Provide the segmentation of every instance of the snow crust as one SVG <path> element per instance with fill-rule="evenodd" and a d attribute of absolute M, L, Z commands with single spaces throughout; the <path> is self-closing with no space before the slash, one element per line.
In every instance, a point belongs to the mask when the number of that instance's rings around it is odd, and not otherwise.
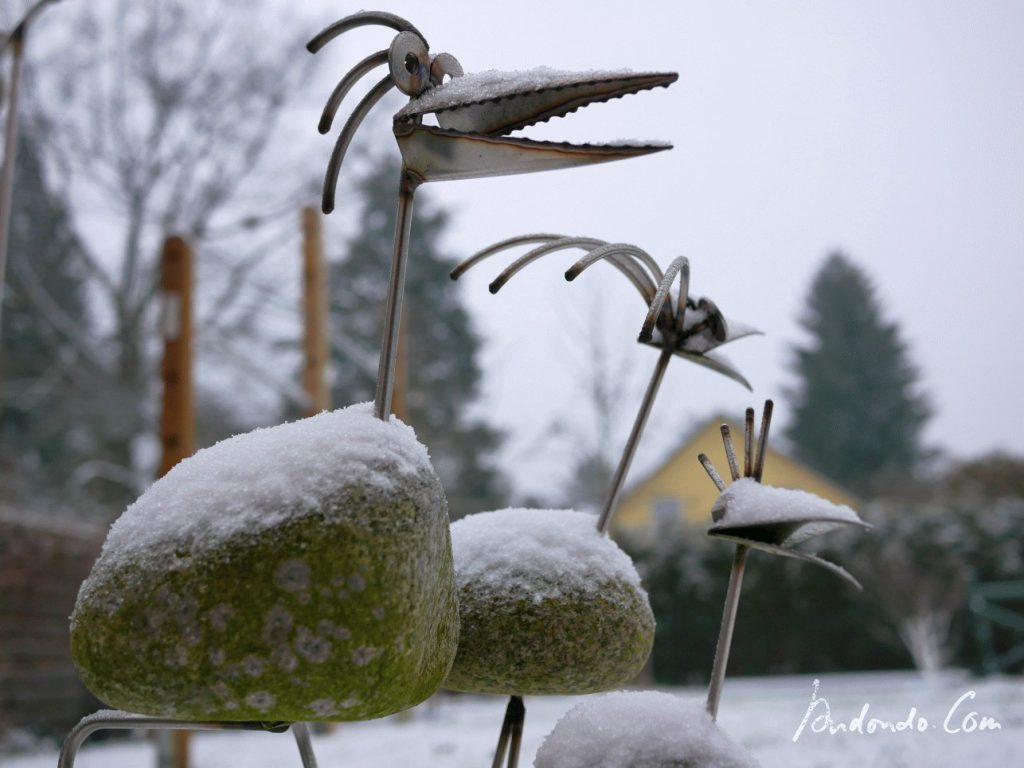
<path fill-rule="evenodd" d="M 112 526 L 100 558 L 108 568 L 134 558 L 154 558 L 169 555 L 187 543 L 189 554 L 200 554 L 239 534 L 274 528 L 286 518 L 319 509 L 332 492 L 357 478 L 367 491 L 389 492 L 398 478 L 433 472 L 426 447 L 417 441 L 413 430 L 393 416 L 388 424 L 374 417 L 372 404 L 363 403 L 290 423 L 231 437 L 182 461 L 130 506 Z"/>
<path fill-rule="evenodd" d="M 596 530 L 596 518 L 592 514 L 569 510 L 511 508 L 472 515 L 453 523 L 451 530 L 457 585 L 472 583 L 477 594 L 492 590 L 498 598 L 514 593 L 533 591 L 537 600 L 552 596 L 589 594 L 603 589 L 604 584 L 614 581 L 640 589 L 640 579 L 630 558 L 606 535 Z"/>
<path fill-rule="evenodd" d="M 470 103 L 476 103 L 544 89 L 552 89 L 592 82 L 636 78 L 663 73 L 635 72 L 628 69 L 610 70 L 570 71 L 541 66 L 529 70 L 513 71 L 487 70 L 454 78 L 437 87 L 429 89 L 400 110 L 394 117 L 398 119 Z"/>
<path fill-rule="evenodd" d="M 538 750 L 534 764 L 536 768 L 756 768 L 757 762 L 744 750 L 728 738 L 712 721 L 704 708 L 703 702 L 687 701 L 669 694 L 655 691 L 620 691 L 588 697 L 561 718 Z"/>
<path fill-rule="evenodd" d="M 741 478 L 730 485 L 718 498 L 712 508 L 712 516 L 716 523 L 715 527 L 756 525 L 760 524 L 811 521 L 864 524 L 856 512 L 846 505 L 838 505 L 803 490 L 780 488 L 762 484 L 751 478 Z"/>

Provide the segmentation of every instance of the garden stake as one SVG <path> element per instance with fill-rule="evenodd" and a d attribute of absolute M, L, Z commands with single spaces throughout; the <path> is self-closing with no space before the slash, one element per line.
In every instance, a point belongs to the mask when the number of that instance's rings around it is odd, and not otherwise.
<path fill-rule="evenodd" d="M 851 510 L 843 508 L 831 513 L 827 507 L 836 507 L 824 501 L 812 511 L 805 510 L 787 514 L 785 506 L 767 504 L 753 513 L 748 511 L 736 522 L 730 521 L 727 487 L 708 456 L 702 453 L 698 457 L 709 477 L 722 494 L 712 510 L 713 523 L 707 534 L 733 542 L 736 546 L 710 680 L 706 708 L 712 720 L 716 719 L 729 656 L 746 562 L 750 549 L 754 548 L 814 563 L 831 571 L 859 588 L 857 581 L 840 567 L 811 554 L 792 548 L 795 544 L 845 524 L 866 526 Z M 755 452 L 753 435 L 755 416 L 754 408 L 747 408 L 745 416 L 743 469 L 742 477 L 760 484 L 763 476 L 773 405 L 770 399 L 764 405 L 762 421 Z M 733 483 L 741 479 L 729 426 L 722 424 L 721 433 Z"/>
<path fill-rule="evenodd" d="M 509 701 L 507 705 L 492 764 L 492 768 L 501 768 L 505 758 L 507 751 L 513 715 L 513 703 L 517 697 L 510 697 Z"/>

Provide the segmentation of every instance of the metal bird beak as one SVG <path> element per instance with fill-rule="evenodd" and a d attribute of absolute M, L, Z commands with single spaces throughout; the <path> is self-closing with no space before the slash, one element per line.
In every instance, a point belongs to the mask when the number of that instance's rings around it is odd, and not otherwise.
<path fill-rule="evenodd" d="M 561 117 L 591 104 L 671 84 L 679 77 L 674 73 L 590 72 L 568 73 L 542 68 L 524 72 L 487 72 L 465 75 L 456 57 L 446 53 L 431 55 L 424 37 L 411 23 L 390 13 L 360 12 L 332 24 L 311 40 L 307 47 L 313 53 L 344 32 L 365 25 L 387 26 L 399 32 L 388 48 L 367 56 L 342 78 L 327 101 L 319 126 L 321 133 L 328 133 L 341 102 L 357 81 L 376 68 L 387 65 L 389 74 L 376 84 L 357 105 L 338 138 L 325 176 L 323 211 L 333 210 L 335 189 L 342 161 L 355 131 L 373 106 L 394 86 L 412 98 L 394 117 L 393 128 L 406 169 L 418 183 L 506 175 L 579 166 L 644 155 L 671 148 L 669 143 L 576 144 L 536 141 L 507 134 L 554 117 Z M 438 126 L 423 125 L 424 117 L 435 115 Z"/>
<path fill-rule="evenodd" d="M 624 243 L 610 243 L 596 238 L 541 234 L 531 234 L 505 240 L 483 249 L 456 266 L 451 275 L 453 280 L 481 261 L 502 251 L 525 245 L 536 246 L 511 263 L 490 285 L 491 292 L 496 293 L 520 270 L 543 256 L 566 249 L 580 249 L 588 252 L 565 272 L 566 279 L 572 281 L 589 267 L 601 261 L 607 261 L 630 281 L 649 308 L 639 334 L 639 341 L 725 375 L 751 390 L 750 382 L 724 357 L 714 351 L 720 346 L 761 332 L 747 325 L 728 320 L 708 298 L 692 299 L 689 295 L 689 261 L 684 257 L 677 258 L 664 271 L 647 252 L 635 245 Z M 678 276 L 680 285 L 673 295 L 672 286 Z"/>
<path fill-rule="evenodd" d="M 798 544 L 825 533 L 849 525 L 870 528 L 850 507 L 835 504 L 804 491 L 761 485 L 772 403 L 769 399 L 766 403 L 756 457 L 752 456 L 754 409 L 747 409 L 742 475 L 738 466 L 728 425 L 722 425 L 721 431 L 733 483 L 727 487 L 707 455 L 701 454 L 699 458 L 709 476 L 721 492 L 712 509 L 713 523 L 706 533 L 710 536 L 744 546 L 812 563 L 833 572 L 858 589 L 861 584 L 844 569 L 813 554 L 793 548 Z"/>
<path fill-rule="evenodd" d="M 526 173 L 587 165 L 640 156 L 671 148 L 669 143 L 574 144 L 563 142 L 545 142 L 507 135 L 514 131 L 566 115 L 588 105 L 671 84 L 679 77 L 674 73 L 565 73 L 543 68 L 524 72 L 490 72 L 456 77 L 414 99 L 394 116 L 394 131 L 406 165 L 425 181 L 464 179 Z M 423 116 L 435 114 L 439 126 L 422 125 Z"/>

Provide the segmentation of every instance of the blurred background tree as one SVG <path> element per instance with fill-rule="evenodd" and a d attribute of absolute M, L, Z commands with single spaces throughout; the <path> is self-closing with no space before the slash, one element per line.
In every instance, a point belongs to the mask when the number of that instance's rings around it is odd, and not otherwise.
<path fill-rule="evenodd" d="M 26 69 L 25 150 L 15 196 L 20 222 L 10 251 L 14 297 L 11 336 L 5 330 L 4 451 L 17 453 L 19 464 L 45 466 L 39 482 L 68 508 L 93 508 L 110 518 L 152 480 L 159 341 L 158 265 L 161 240 L 173 233 L 191 240 L 198 254 L 197 352 L 220 365 L 222 390 L 232 365 L 248 379 L 272 379 L 272 371 L 240 365 L 262 341 L 256 330 L 277 285 L 259 270 L 266 260 L 297 239 L 296 206 L 304 180 L 278 173 L 272 186 L 264 183 L 271 166 L 285 159 L 265 152 L 290 91 L 309 66 L 308 57 L 295 55 L 302 37 L 297 27 L 293 33 L 269 3 L 207 6 L 176 0 L 75 5 L 52 35 L 34 40 L 33 55 L 46 66 Z M 196 392 L 202 439 L 206 444 L 246 425 L 225 401 L 200 384 Z"/>
<path fill-rule="evenodd" d="M 885 319 L 886 314 L 866 273 L 840 252 L 830 254 L 812 282 L 801 323 L 810 341 L 794 347 L 792 369 L 796 382 L 787 392 L 792 417 L 785 432 L 796 457 L 860 496 L 868 496 L 878 481 L 918 471 L 928 453 L 922 443 L 922 432 L 932 412 L 926 397 L 918 389 L 918 372 L 911 363 L 897 325 Z"/>
<path fill-rule="evenodd" d="M 36 147 L 23 130 L 19 141 L 11 222 L 9 271 L 5 289 L 3 337 L 0 341 L 0 374 L 3 378 L 0 395 L 0 442 L 5 478 L 4 489 L 9 501 L 60 504 L 63 500 L 62 490 L 77 468 L 88 462 L 102 462 L 103 452 L 95 422 L 99 405 L 94 372 L 103 365 L 89 340 L 92 323 L 88 309 L 87 278 L 79 240 L 64 201 L 48 187 Z"/>
<path fill-rule="evenodd" d="M 507 503 L 507 485 L 493 458 L 501 442 L 501 434 L 472 411 L 482 382 L 478 358 L 481 343 L 460 298 L 459 288 L 447 275 L 458 259 L 445 251 L 440 244 L 451 216 L 448 211 L 433 205 L 427 196 L 414 210 L 402 333 L 407 417 L 422 442 L 429 446 L 431 457 L 446 489 L 451 517 L 498 508 Z M 341 258 L 331 266 L 331 336 L 334 376 L 332 399 L 337 406 L 373 399 L 396 214 L 396 185 L 400 174 L 397 158 L 375 156 L 357 185 L 359 226 L 344 246 Z"/>

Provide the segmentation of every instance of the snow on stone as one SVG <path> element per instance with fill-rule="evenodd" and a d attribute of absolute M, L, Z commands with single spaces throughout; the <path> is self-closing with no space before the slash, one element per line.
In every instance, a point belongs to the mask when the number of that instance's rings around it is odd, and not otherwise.
<path fill-rule="evenodd" d="M 398 112 L 395 117 L 399 119 L 471 103 L 476 103 L 544 89 L 553 89 L 593 82 L 640 78 L 663 73 L 635 72 L 629 69 L 613 70 L 569 71 L 542 66 L 528 70 L 514 71 L 487 70 L 453 78 L 439 86 L 429 89 Z"/>
<path fill-rule="evenodd" d="M 485 587 L 492 586 L 498 596 L 521 590 L 538 592 L 538 597 L 559 594 L 580 594 L 599 589 L 601 584 L 614 581 L 640 588 L 639 577 L 630 558 L 606 535 L 597 531 L 595 515 L 576 511 L 514 508 L 472 515 L 453 523 L 451 529 L 453 554 L 456 565 L 456 579 L 459 585 L 469 582 Z"/>
<path fill-rule="evenodd" d="M 712 508 L 712 515 L 717 527 L 727 526 L 731 527 L 772 523 L 798 522 L 808 520 L 825 522 L 863 524 L 859 516 L 848 506 L 835 504 L 803 490 L 780 488 L 762 484 L 751 478 L 741 478 L 730 485 L 718 498 Z"/>
<path fill-rule="evenodd" d="M 393 477 L 432 472 L 426 447 L 417 441 L 413 430 L 393 417 L 388 424 L 374 417 L 371 404 L 365 403 L 229 438 L 182 461 L 134 502 L 111 527 L 101 559 L 111 566 L 127 558 L 163 557 L 186 541 L 192 554 L 200 553 L 237 534 L 272 528 L 286 517 L 319 508 L 332 491 L 355 477 L 367 486 L 385 492 L 393 487 Z"/>
<path fill-rule="evenodd" d="M 677 696 L 655 691 L 620 691 L 588 697 L 561 718 L 538 750 L 534 764 L 535 768 L 670 768 L 688 766 L 704 768 L 756 768 L 757 762 L 718 728 L 707 713 L 702 702 L 684 700 Z"/>

